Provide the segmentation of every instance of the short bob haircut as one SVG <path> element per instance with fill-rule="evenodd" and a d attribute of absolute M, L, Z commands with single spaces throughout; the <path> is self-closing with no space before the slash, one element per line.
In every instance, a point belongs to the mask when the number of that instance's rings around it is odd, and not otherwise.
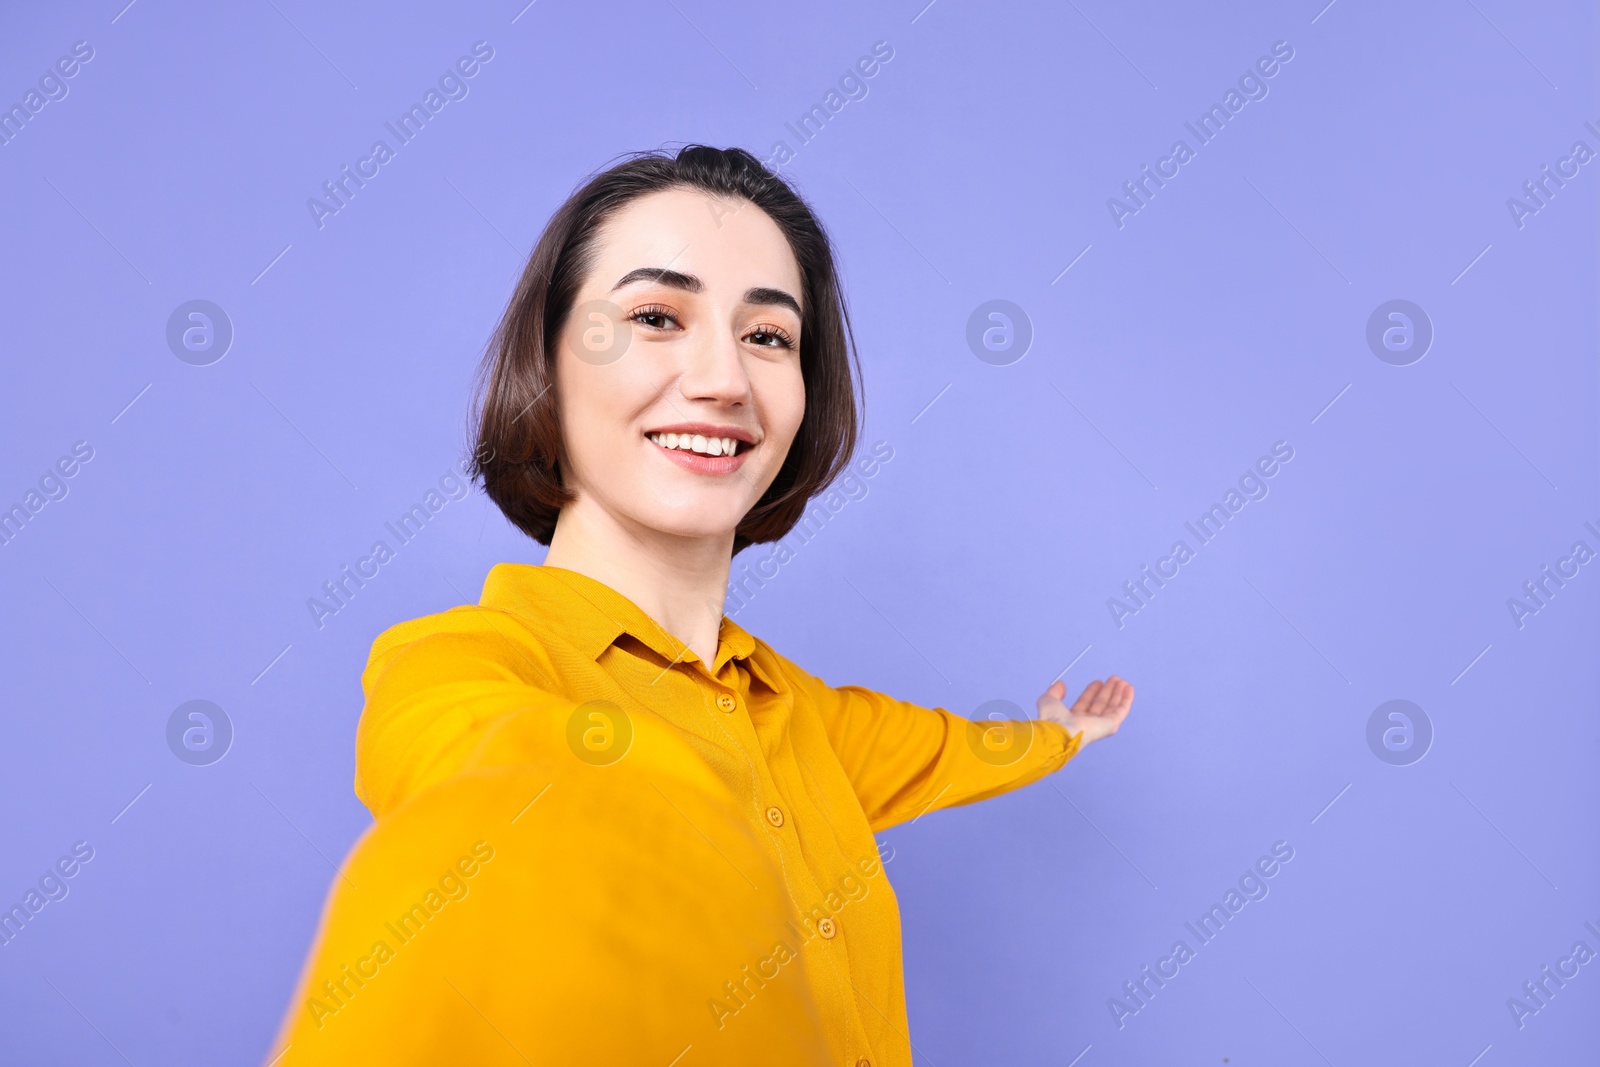
<path fill-rule="evenodd" d="M 589 178 L 554 214 L 538 240 L 505 311 L 488 344 L 479 372 L 474 454 L 468 468 L 509 521 L 540 544 L 549 545 L 561 507 L 576 498 L 561 477 L 567 464 L 556 379 L 556 349 L 577 293 L 592 267 L 598 230 L 623 206 L 641 196 L 676 188 L 699 189 L 718 196 L 744 199 L 764 211 L 785 234 L 802 276 L 801 366 L 806 402 L 802 423 L 774 482 L 736 527 L 733 550 L 783 537 L 798 523 L 809 500 L 843 472 L 855 449 L 862 405 L 858 398 L 859 364 L 830 240 L 816 215 L 784 179 L 770 172 L 749 151 L 689 144 L 672 156 L 664 152 L 638 152 Z"/>

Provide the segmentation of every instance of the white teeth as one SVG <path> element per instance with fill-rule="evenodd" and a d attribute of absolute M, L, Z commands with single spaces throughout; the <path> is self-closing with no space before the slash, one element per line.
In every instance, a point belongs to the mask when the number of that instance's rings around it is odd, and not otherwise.
<path fill-rule="evenodd" d="M 737 439 L 730 437 L 707 437 L 703 435 L 695 435 L 672 433 L 654 433 L 646 435 L 653 442 L 666 449 L 690 450 L 700 454 L 711 456 L 733 455 L 737 452 L 739 443 Z"/>

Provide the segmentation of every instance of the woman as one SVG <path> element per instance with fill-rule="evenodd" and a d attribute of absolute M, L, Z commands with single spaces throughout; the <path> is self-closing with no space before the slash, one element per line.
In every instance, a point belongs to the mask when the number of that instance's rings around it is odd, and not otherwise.
<path fill-rule="evenodd" d="M 490 570 L 479 603 L 397 625 L 377 638 L 363 680 L 367 701 L 357 736 L 357 791 L 378 820 L 345 867 L 281 1037 L 286 1063 L 381 1045 L 385 1062 L 581 1055 L 591 1062 L 765 1062 L 909 1065 L 898 912 L 873 833 L 929 811 L 1005 793 L 1059 768 L 1085 744 L 1116 732 L 1131 707 L 1131 684 L 1093 681 L 1069 709 L 1059 680 L 1038 697 L 1038 720 L 983 724 L 810 675 L 721 614 L 734 553 L 782 537 L 852 458 L 858 425 L 849 327 L 828 238 L 807 205 L 747 152 L 690 146 L 675 155 L 640 154 L 592 178 L 560 208 L 541 237 L 487 353 L 474 473 L 509 520 L 549 550 L 543 566 L 503 563 Z M 474 897 L 411 900 L 479 840 L 495 859 L 476 863 Z M 397 913 L 415 917 L 388 937 L 367 935 Z"/>

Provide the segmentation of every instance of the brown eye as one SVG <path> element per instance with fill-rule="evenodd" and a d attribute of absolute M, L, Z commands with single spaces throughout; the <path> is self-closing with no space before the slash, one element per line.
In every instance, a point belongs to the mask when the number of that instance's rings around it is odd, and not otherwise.
<path fill-rule="evenodd" d="M 629 316 L 629 320 L 656 329 L 667 329 L 667 323 L 676 323 L 675 319 L 668 309 L 657 306 L 640 308 Z"/>
<path fill-rule="evenodd" d="M 775 327 L 762 326 L 748 334 L 746 338 L 759 347 L 767 347 L 793 349 L 794 345 L 793 339 L 785 332 Z"/>

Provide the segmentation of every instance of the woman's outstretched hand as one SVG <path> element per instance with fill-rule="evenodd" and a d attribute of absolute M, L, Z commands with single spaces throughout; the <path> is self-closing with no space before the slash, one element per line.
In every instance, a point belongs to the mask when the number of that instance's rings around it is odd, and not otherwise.
<path fill-rule="evenodd" d="M 1062 702 L 1067 689 L 1064 682 L 1057 680 L 1038 698 L 1037 705 L 1040 718 L 1058 722 L 1074 733 L 1083 732 L 1081 744 L 1087 744 L 1115 733 L 1129 713 L 1134 694 L 1132 684 L 1113 675 L 1106 681 L 1092 680 L 1070 708 Z"/>

